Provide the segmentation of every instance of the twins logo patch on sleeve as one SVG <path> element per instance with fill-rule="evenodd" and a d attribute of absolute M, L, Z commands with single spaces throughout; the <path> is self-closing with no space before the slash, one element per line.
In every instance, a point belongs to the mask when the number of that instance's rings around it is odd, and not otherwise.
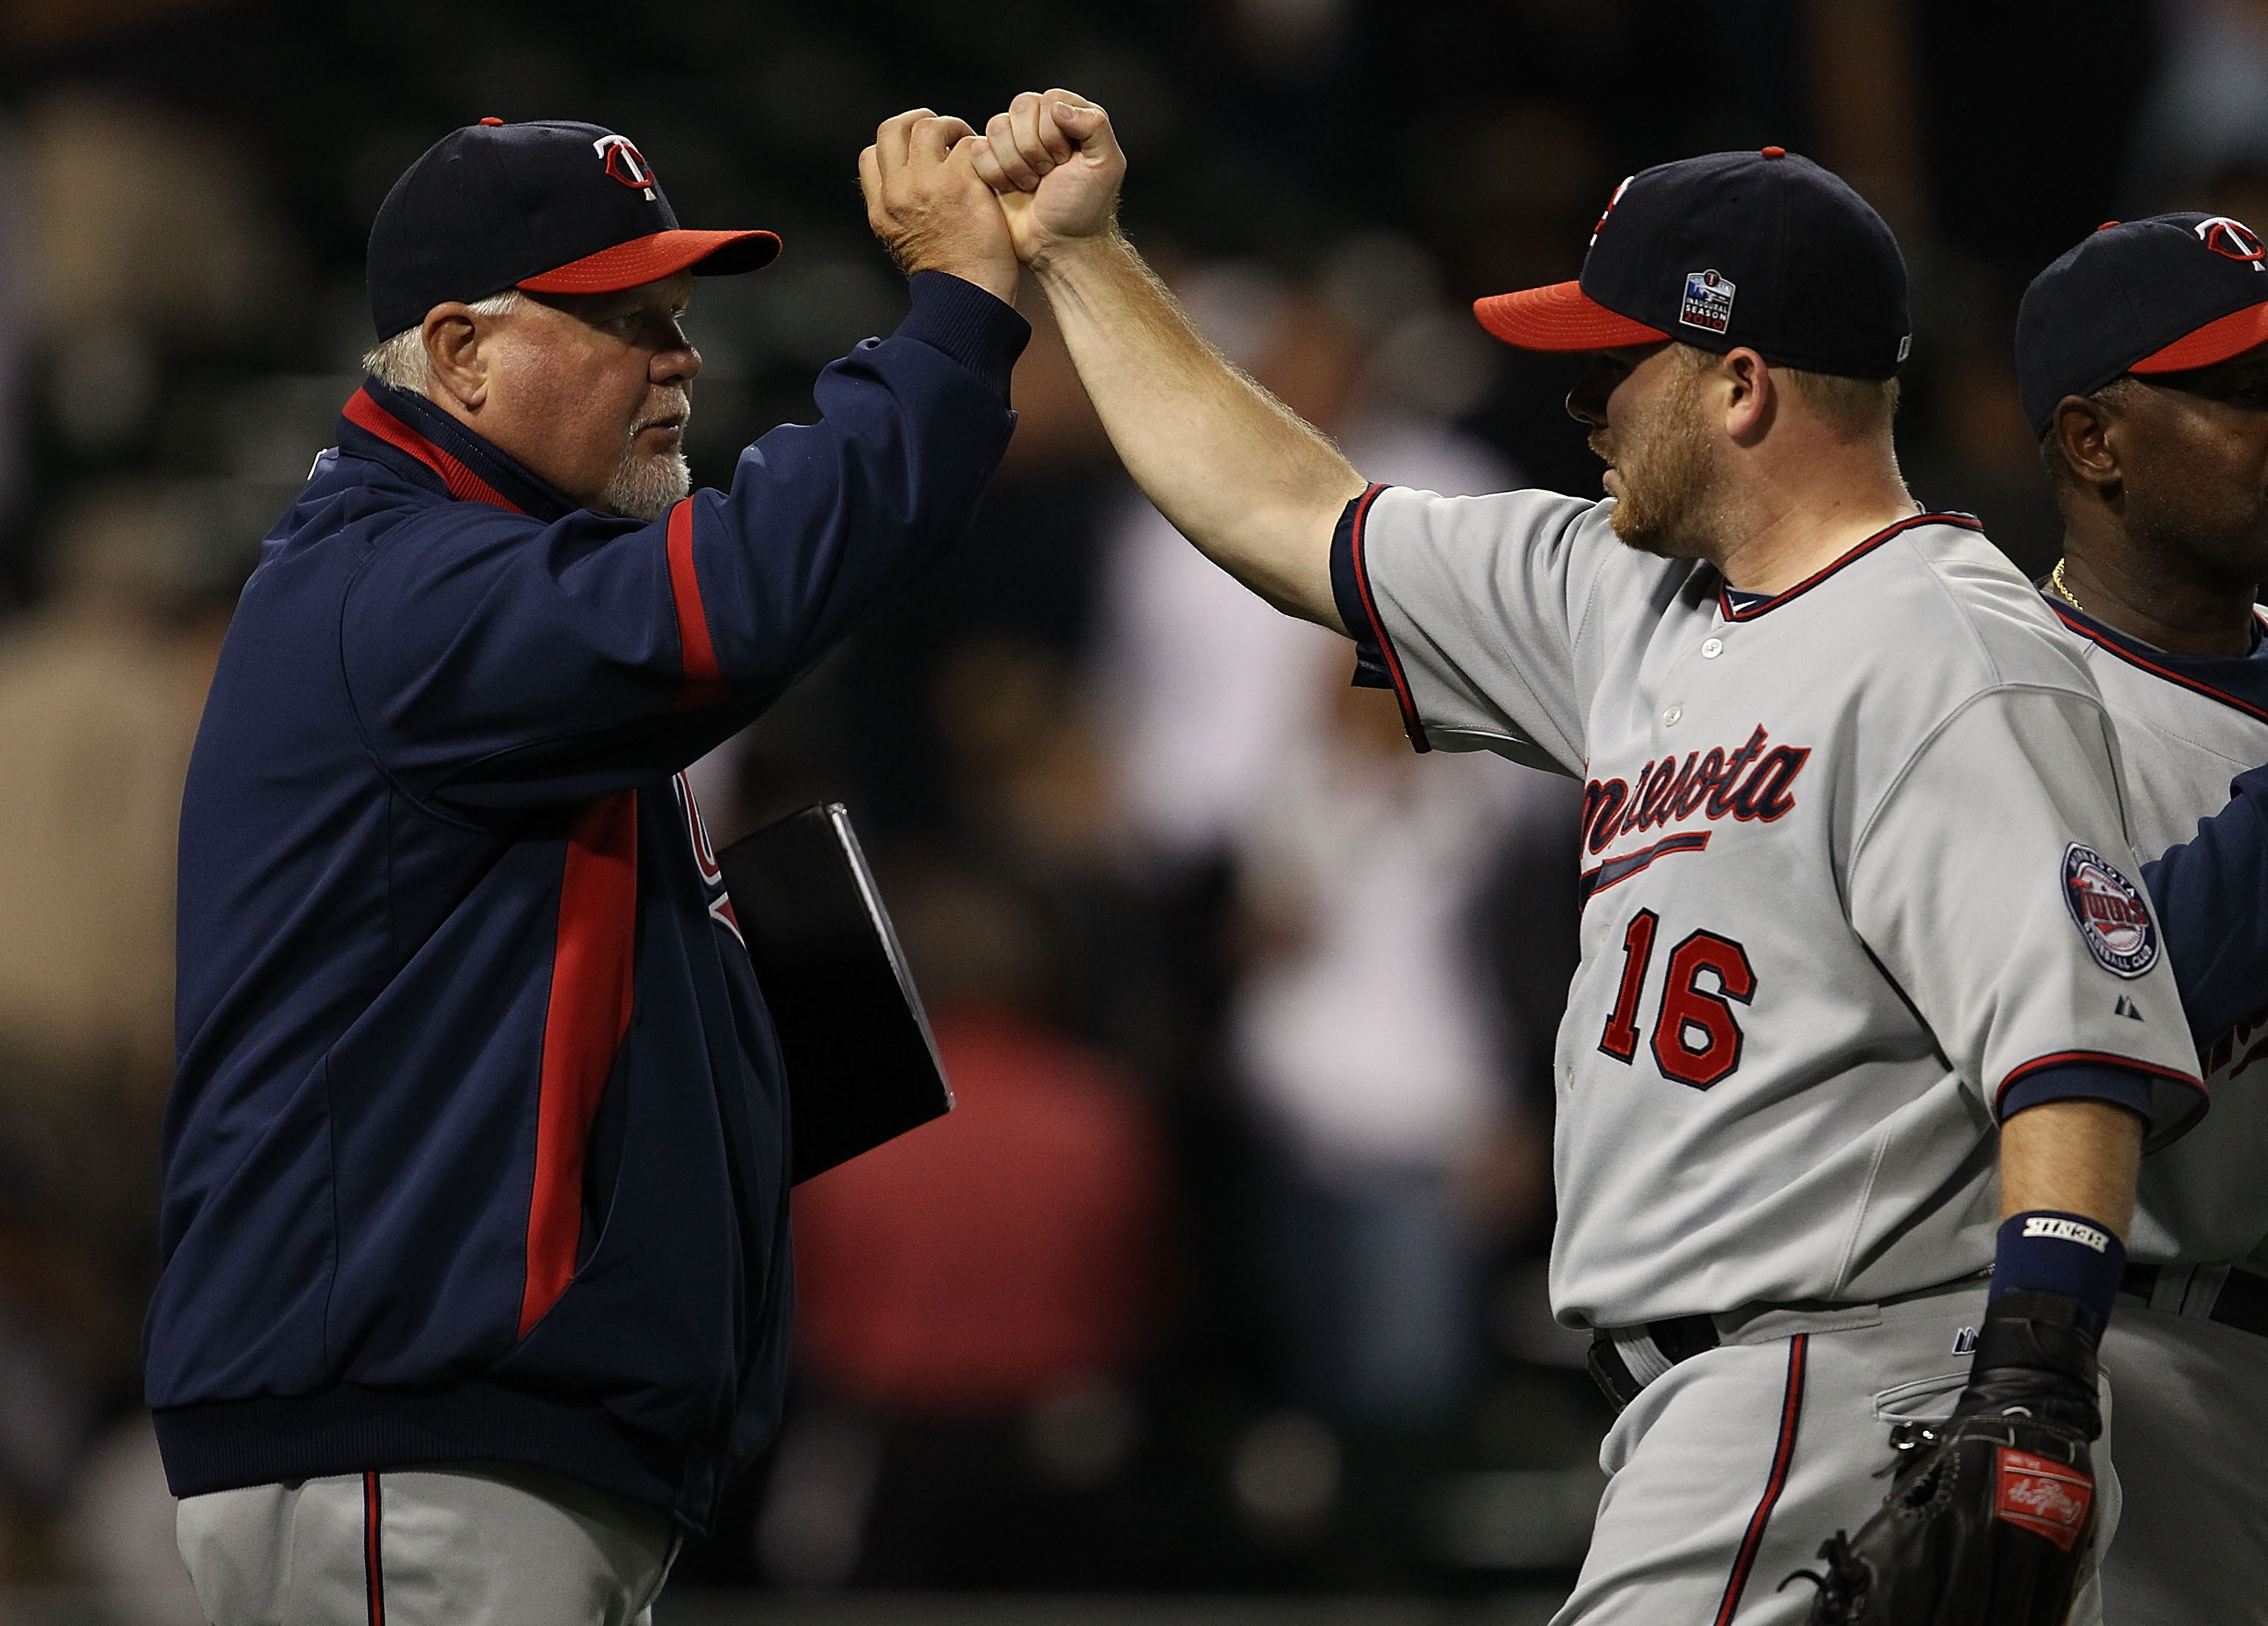
<path fill-rule="evenodd" d="M 2090 848 L 2073 842 L 2066 848 L 2062 865 L 2063 888 L 2067 908 L 2091 953 L 2103 968 L 2124 979 L 2139 979 L 2151 970 L 2159 957 L 2159 939 L 2141 892 L 2117 867 Z"/>

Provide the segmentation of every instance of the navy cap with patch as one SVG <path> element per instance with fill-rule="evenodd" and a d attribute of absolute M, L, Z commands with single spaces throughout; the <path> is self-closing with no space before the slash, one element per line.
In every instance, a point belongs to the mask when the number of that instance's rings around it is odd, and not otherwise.
<path fill-rule="evenodd" d="M 2090 395 L 2124 373 L 2155 374 L 2210 366 L 2268 342 L 2268 252 L 2250 228 L 2228 217 L 2183 211 L 2100 227 L 2034 278 L 2021 304 L 2016 329 L 2016 358 L 2021 402 L 2036 435 L 2047 435 L 2057 404 L 2068 395 Z"/>
<path fill-rule="evenodd" d="M 1757 151 L 1722 152 L 1654 166 L 1628 178 L 1614 194 L 1593 235 L 1579 281 L 1484 298 L 1475 313 L 1489 331 L 1514 346 L 1542 350 L 1597 350 L 1671 340 L 1719 353 L 1749 346 L 1775 364 L 1844 376 L 1888 379 L 1905 359 L 1911 329 L 1904 262 L 1894 236 L 1881 217 L 1841 179 L 1799 155 L 1770 146 Z"/>
<path fill-rule="evenodd" d="M 486 119 L 444 136 L 400 177 L 378 212 L 369 241 L 367 271 L 373 323 L 381 339 L 417 325 L 438 303 L 477 300 L 512 288 L 553 293 L 606 292 L 630 288 L 689 269 L 697 275 L 734 274 L 760 269 L 777 255 L 780 239 L 767 231 L 681 230 L 652 166 L 628 138 L 596 125 L 560 120 L 512 123 Z"/>

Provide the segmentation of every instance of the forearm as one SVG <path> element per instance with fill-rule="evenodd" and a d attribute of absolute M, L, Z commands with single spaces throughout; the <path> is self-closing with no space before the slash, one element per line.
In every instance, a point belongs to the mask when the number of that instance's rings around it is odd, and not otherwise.
<path fill-rule="evenodd" d="M 2143 1130 L 2142 1121 L 2126 1108 L 2097 1100 L 2071 1099 L 2043 1103 L 2011 1115 L 2001 1126 L 1999 1148 L 2003 1217 L 2048 1209 L 2092 1219 L 2123 1238 L 2131 1226 Z"/>
<path fill-rule="evenodd" d="M 1278 608 L 1344 632 L 1331 592 L 1329 551 L 1336 516 L 1366 483 L 1334 446 L 1226 360 L 1207 342 L 1124 239 L 1114 232 L 1071 243 L 1034 263 L 1083 383 L 1129 473 L 1169 521 L 1212 560 Z"/>

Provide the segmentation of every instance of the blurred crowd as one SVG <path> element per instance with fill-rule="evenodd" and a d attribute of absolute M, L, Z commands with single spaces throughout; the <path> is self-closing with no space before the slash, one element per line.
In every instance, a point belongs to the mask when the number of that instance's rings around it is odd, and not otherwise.
<path fill-rule="evenodd" d="M 633 135 L 688 224 L 774 227 L 788 251 L 763 276 L 703 286 L 688 323 L 705 357 L 688 446 L 706 483 L 771 423 L 809 416 L 813 372 L 903 309 L 902 285 L 865 233 L 852 161 L 880 117 L 921 102 L 981 121 L 1017 89 L 1064 84 L 1109 106 L 1132 158 L 1125 224 L 1219 345 L 1379 479 L 1458 494 L 1528 483 L 1591 493 L 1598 470 L 1560 405 L 1576 364 L 1494 347 L 1463 313 L 1473 296 L 1571 276 L 1614 181 L 1643 165 L 1712 149 L 1780 143 L 1845 173 L 1901 234 L 1918 323 L 1898 438 L 1910 485 L 1927 506 L 1971 511 L 2028 572 L 2053 561 L 2056 521 L 2015 398 L 2009 328 L 2025 281 L 2101 219 L 2197 206 L 2268 225 L 2268 0 L 1164 0 L 1140 9 L 878 0 L 850 11 L 806 0 L 13 0 L 0 32 L 0 1581 L 99 1585 L 122 1619 L 192 1622 L 137 1385 L 138 1316 L 154 1268 L 153 1164 L 171 1056 L 173 822 L 206 679 L 260 537 L 324 445 L 370 335 L 359 262 L 370 215 L 399 170 L 445 130 L 479 118 L 585 117 Z M 1189 548 L 1128 484 L 1036 296 L 1010 457 L 968 541 L 934 576 L 694 776 L 720 841 L 817 799 L 852 807 L 924 989 L 961 1111 L 798 1192 L 799 1378 L 781 1438 L 679 1574 L 687 1583 L 791 1587 L 1461 1588 L 1571 1567 L 1582 1551 L 1605 1413 L 1545 1304 L 1553 1029 L 1575 949 L 1573 787 L 1494 760 L 1410 754 L 1388 695 L 1350 688 L 1345 641 L 1274 614 Z"/>

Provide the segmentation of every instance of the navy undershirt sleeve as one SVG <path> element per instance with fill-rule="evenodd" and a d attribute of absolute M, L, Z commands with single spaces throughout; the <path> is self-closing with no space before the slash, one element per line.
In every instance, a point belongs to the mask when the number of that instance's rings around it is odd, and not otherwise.
<path fill-rule="evenodd" d="M 2143 867 L 2143 877 L 2159 916 L 2192 1035 L 2202 1048 L 2260 1012 L 2268 1001 L 2268 767 L 2240 774 L 2231 784 L 2231 800 L 2218 814 L 2199 822 L 2197 836 Z"/>
<path fill-rule="evenodd" d="M 1370 621 L 1358 579 L 1354 552 L 1354 529 L 1365 497 L 1358 496 L 1346 503 L 1334 531 L 1330 552 L 1330 573 L 1335 606 L 1342 622 L 1356 644 L 1356 662 L 1351 686 L 1388 689 L 1394 686 L 1376 630 Z"/>
<path fill-rule="evenodd" d="M 2002 1122 L 2026 1108 L 2063 1100 L 2088 1099 L 2107 1100 L 2134 1112 L 2148 1126 L 2153 1120 L 2154 1082 L 2143 1074 L 2105 1063 L 2087 1062 L 2073 1062 L 2043 1068 L 2018 1080 L 2001 1093 L 1997 1107 Z"/>

